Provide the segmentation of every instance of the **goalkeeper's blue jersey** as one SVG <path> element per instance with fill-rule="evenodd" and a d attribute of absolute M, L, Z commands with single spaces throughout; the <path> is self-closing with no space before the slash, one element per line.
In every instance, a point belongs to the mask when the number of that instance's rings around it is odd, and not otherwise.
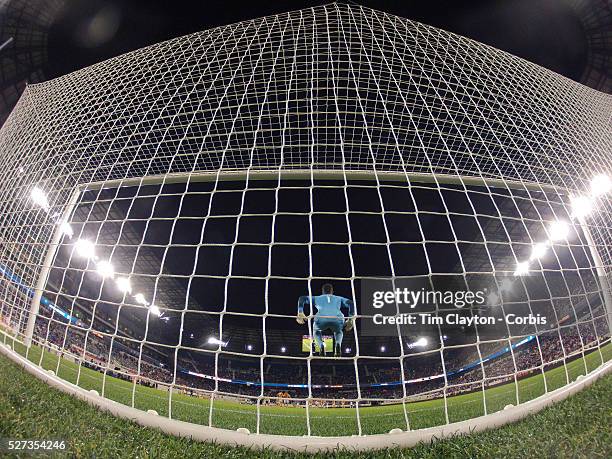
<path fill-rule="evenodd" d="M 315 317 L 327 317 L 331 318 L 335 317 L 343 319 L 344 315 L 342 311 L 342 307 L 347 308 L 351 317 L 354 315 L 353 306 L 353 302 L 346 298 L 340 296 L 324 294 L 312 297 L 312 302 L 316 308 L 317 312 Z M 304 304 L 309 301 L 309 297 L 304 296 L 300 298 L 298 305 L 298 312 L 303 312 Z"/>

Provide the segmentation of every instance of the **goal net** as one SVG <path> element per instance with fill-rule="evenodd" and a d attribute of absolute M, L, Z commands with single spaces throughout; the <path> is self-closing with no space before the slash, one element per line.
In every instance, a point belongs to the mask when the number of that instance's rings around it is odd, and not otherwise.
<path fill-rule="evenodd" d="M 610 337 L 612 240 L 610 98 L 513 56 L 447 32 L 362 7 L 333 4 L 208 30 L 133 52 L 39 85 L 29 86 L 0 133 L 0 313 L 2 341 L 40 367 L 102 397 L 165 417 L 216 428 L 290 437 L 345 437 L 424 429 L 489 415 L 549 394 L 606 365 L 612 356 Z M 355 306 L 354 327 L 346 306 L 340 335 L 323 325 L 316 299 L 325 283 Z M 304 297 L 304 324 L 296 322 L 299 297 Z M 315 344 L 320 327 L 325 353 Z"/>

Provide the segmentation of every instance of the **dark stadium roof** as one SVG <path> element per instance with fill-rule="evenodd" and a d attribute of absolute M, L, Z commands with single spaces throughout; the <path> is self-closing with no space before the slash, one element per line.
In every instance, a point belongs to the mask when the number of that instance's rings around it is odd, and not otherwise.
<path fill-rule="evenodd" d="M 5 0 L 0 6 L 0 45 L 13 38 L 0 52 L 0 126 L 6 118 L 26 85 L 59 76 L 136 48 L 215 26 L 321 3 L 302 1 L 240 3 L 238 8 L 228 1 L 182 2 L 181 7 L 165 0 L 119 2 L 108 0 L 71 1 L 59 0 Z M 372 0 L 359 3 L 455 32 L 510 52 L 604 92 L 612 93 L 612 39 L 608 31 L 612 29 L 612 5 L 605 0 L 568 0 L 553 2 L 538 0 L 516 2 L 481 0 L 418 2 L 393 2 Z"/>

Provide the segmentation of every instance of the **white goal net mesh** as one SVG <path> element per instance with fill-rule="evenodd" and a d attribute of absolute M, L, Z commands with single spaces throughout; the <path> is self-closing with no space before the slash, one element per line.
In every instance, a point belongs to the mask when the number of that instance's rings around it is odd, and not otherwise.
<path fill-rule="evenodd" d="M 359 435 L 424 428 L 489 414 L 548 393 L 599 367 L 612 357 L 610 338 L 611 202 L 612 98 L 501 51 L 431 27 L 358 6 L 332 4 L 208 30 L 138 50 L 39 85 L 29 86 L 0 132 L 0 316 L 3 341 L 62 378 L 122 403 L 172 418 L 215 427 L 285 435 Z M 430 325 L 416 331 L 399 326 L 383 336 L 365 332 L 364 283 L 382 278 L 391 289 L 415 280 L 435 291 L 485 291 L 483 303 L 463 308 L 435 303 L 436 315 L 460 311 L 462 317 L 546 316 L 546 323 Z M 356 327 L 345 330 L 339 355 L 320 356 L 313 344 L 314 310 L 307 304 L 305 325 L 295 323 L 299 296 L 319 295 L 324 283 L 356 304 Z"/>

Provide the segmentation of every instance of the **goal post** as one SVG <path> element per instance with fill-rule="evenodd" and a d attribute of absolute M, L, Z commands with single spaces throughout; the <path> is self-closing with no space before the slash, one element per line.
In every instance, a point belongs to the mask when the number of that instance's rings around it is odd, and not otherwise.
<path fill-rule="evenodd" d="M 102 218 L 100 223 L 104 224 L 108 221 L 117 221 L 118 217 L 107 210 L 100 213 L 101 217 L 92 216 L 91 210 L 103 196 L 111 196 L 110 205 L 104 204 L 109 210 L 114 203 L 122 202 L 117 196 L 122 193 L 132 196 L 139 196 L 141 190 L 143 195 L 158 199 L 164 198 L 166 194 L 172 195 L 174 191 L 166 193 L 161 191 L 167 185 L 179 186 L 181 202 L 190 197 L 189 185 L 201 183 L 207 184 L 211 199 L 215 200 L 215 192 L 222 196 L 225 191 L 216 191 L 219 183 L 228 183 L 230 189 L 237 188 L 241 194 L 248 193 L 252 190 L 256 192 L 264 190 L 271 190 L 274 201 L 274 209 L 278 207 L 279 192 L 295 190 L 301 188 L 295 185 L 307 180 L 311 184 L 304 186 L 311 194 L 316 184 L 325 190 L 344 190 L 348 184 L 349 189 L 364 190 L 370 190 L 376 193 L 380 193 L 380 187 L 387 187 L 392 190 L 410 189 L 415 186 L 417 190 L 422 186 L 429 187 L 433 184 L 443 189 L 447 186 L 449 190 L 463 190 L 467 192 L 495 193 L 495 189 L 520 192 L 547 193 L 560 197 L 562 203 L 569 200 L 570 191 L 535 183 L 514 182 L 476 177 L 451 176 L 440 174 L 433 176 L 418 174 L 390 172 L 343 170 L 345 171 L 313 170 L 277 170 L 237 171 L 189 174 L 158 175 L 85 184 L 80 186 L 72 193 L 69 201 L 63 211 L 63 216 L 58 222 L 69 222 L 73 225 L 77 224 L 68 217 L 78 215 L 85 215 L 84 224 L 97 222 L 98 218 Z M 26 344 L 30 345 L 27 339 L 31 341 L 34 324 L 39 313 L 39 308 L 42 295 L 46 290 L 49 279 L 49 273 L 52 267 L 69 266 L 71 262 L 56 260 L 61 239 L 63 235 L 58 224 L 52 243 L 49 246 L 45 263 L 42 267 L 38 284 L 38 296 L 34 298 L 25 335 Z M 244 356 L 245 350 L 232 349 L 227 351 L 223 350 L 226 345 L 224 336 L 228 333 L 220 329 L 218 336 L 222 338 L 217 339 L 219 347 L 207 350 L 215 356 L 214 369 L 203 376 L 214 382 L 215 386 L 209 394 L 211 398 L 210 408 L 212 412 L 216 397 L 221 400 L 225 397 L 233 395 L 227 389 L 223 390 L 220 385 L 220 381 L 229 381 L 220 372 L 220 358 L 235 356 Z M 271 394 L 263 395 L 269 382 L 262 372 L 261 374 L 260 394 L 244 398 L 238 392 L 234 395 L 255 402 L 257 407 L 257 425 L 260 426 L 260 418 L 265 418 L 266 414 L 262 401 L 273 398 Z M 419 384 L 419 380 L 426 380 L 430 378 L 449 378 L 444 386 L 453 387 L 450 377 L 458 369 L 448 366 L 445 370 L 445 375 L 436 374 L 433 370 L 428 376 L 421 378 L 402 376 L 401 386 Z M 581 229 L 587 242 L 593 261 L 593 267 L 604 266 L 599 256 L 591 235 L 584 230 L 589 227 L 587 220 L 581 219 L 575 229 Z M 485 344 L 499 342 L 514 343 L 512 350 L 519 350 L 520 340 L 525 341 L 525 337 L 534 338 L 530 335 L 523 334 L 515 336 L 511 335 L 506 339 L 500 336 L 484 338 L 477 342 L 477 346 L 481 341 Z M 144 354 L 142 350 L 153 345 L 154 337 L 145 338 L 139 340 L 141 350 L 138 355 L 138 367 L 134 369 L 140 374 L 145 373 L 145 367 L 151 364 L 144 360 Z M 484 412 L 486 417 L 499 410 L 488 404 L 484 397 L 486 384 L 496 379 L 482 374 L 480 382 L 483 395 Z M 271 358 L 281 358 L 286 351 L 282 349 L 273 349 L 264 345 L 264 348 L 257 357 L 262 362 Z M 313 356 L 299 357 L 299 353 L 295 356 L 286 356 L 295 359 L 303 359 L 308 362 L 307 370 L 309 383 L 303 387 L 317 386 L 311 376 L 318 372 L 311 366 Z M 136 301 L 141 307 L 148 311 L 148 316 L 153 317 L 152 304 L 161 300 L 156 298 L 163 290 L 156 288 L 153 293 L 153 299 L 149 299 L 147 303 Z M 188 320 L 185 318 L 189 311 L 179 312 L 181 322 L 180 341 L 182 342 L 186 340 Z M 418 347 L 423 345 L 417 342 L 407 343 L 412 347 L 413 356 L 408 354 L 403 350 L 397 358 L 401 359 L 417 357 L 419 353 Z M 300 385 L 289 379 L 280 384 L 271 384 L 272 390 L 282 391 L 288 387 L 299 387 Z M 351 400 L 356 406 L 369 402 L 371 397 L 373 402 L 379 403 L 377 395 L 372 396 L 363 395 Z M 116 331 L 112 330 L 103 334 L 111 339 L 111 347 L 109 351 L 112 358 L 114 346 L 112 343 L 122 341 Z M 488 355 L 478 347 L 478 359 L 476 365 L 484 366 L 484 362 L 494 358 L 493 354 Z M 427 351 L 425 354 L 433 352 L 447 352 L 455 348 L 460 349 L 466 345 L 456 345 L 441 344 L 440 350 Z M 310 391 L 302 400 L 298 397 L 293 402 L 311 404 L 318 397 Z M 233 317 L 233 313 L 222 311 L 215 313 L 207 313 L 206 315 L 216 315 L 220 320 L 220 327 L 222 326 L 224 318 L 228 319 Z M 184 389 L 185 382 L 179 383 L 177 378 L 179 374 L 178 368 L 179 364 L 175 362 L 173 373 L 174 384 L 178 384 L 177 391 Z M 163 305 L 160 312 L 155 313 L 162 319 L 171 314 L 179 313 L 171 309 L 167 309 L 167 305 Z M 502 413 L 483 423 L 482 426 L 496 423 L 495 419 L 500 417 L 513 418 L 502 409 Z M 414 396 L 409 395 L 393 401 L 408 406 L 412 403 Z M 81 296 L 80 290 L 85 287 L 80 287 L 74 292 L 70 292 L 70 287 L 67 283 L 61 290 L 67 290 L 66 294 L 76 295 L 77 300 Z M 109 361 L 99 363 L 101 369 L 105 374 L 111 372 L 111 367 Z M 364 357 L 357 348 L 356 352 L 350 351 L 349 358 L 355 361 Z M 120 320 L 121 314 L 117 315 L 115 328 L 120 329 L 129 324 Z M 265 324 L 262 333 L 262 337 L 270 339 L 270 332 L 276 333 L 275 329 L 266 329 Z M 280 314 L 269 314 L 273 316 L 287 318 L 291 318 L 293 313 L 289 311 Z M 600 279 L 601 285 L 600 293 L 605 300 L 607 294 L 605 290 L 605 282 Z M 364 338 L 356 335 L 354 344 L 358 349 Z M 127 308 L 129 303 L 125 299 L 117 305 L 118 309 Z M 89 329 L 85 329 L 86 335 L 95 335 L 95 331 L 90 324 Z M 242 215 L 249 213 L 241 211 L 236 214 L 237 219 L 250 217 Z M 55 287 L 46 294 L 55 295 L 59 294 L 59 290 Z M 406 425 L 396 424 L 400 430 L 411 430 Z M 237 330 L 229 328 L 229 338 L 237 333 Z M 606 342 L 605 334 L 602 341 L 597 343 L 597 346 L 605 346 Z M 87 354 L 84 346 L 80 356 L 75 356 L 82 359 Z M 459 365 L 448 360 L 443 357 L 443 361 L 448 365 Z M 64 349 L 68 347 L 65 337 L 60 347 Z M 443 409 L 448 410 L 448 400 L 444 398 Z M 76 235 L 68 244 L 73 245 L 80 235 Z M 163 275 L 158 274 L 155 278 L 157 282 L 164 279 Z M 41 336 L 44 343 L 48 338 L 49 332 Z M 544 372 L 544 360 L 537 372 Z M 365 318 L 366 314 L 360 313 L 358 304 L 359 319 Z M 309 411 L 306 411 L 307 424 L 310 425 Z M 167 219 L 173 225 L 177 222 L 176 218 Z M 591 320 L 602 319 L 601 312 Z M 539 349 L 539 343 L 536 347 L 538 353 L 543 356 L 543 351 Z M 178 356 L 180 346 L 176 346 L 174 353 Z M 447 414 L 446 424 L 452 425 L 450 418 Z M 555 391 L 545 389 L 544 396 Z M 133 395 L 138 394 L 135 383 L 133 389 Z M 517 385 L 517 398 L 515 403 L 520 405 Z M 169 401 L 172 405 L 173 396 L 171 391 Z M 201 191 L 195 190 L 193 195 L 198 196 Z M 87 214 L 82 214 L 82 209 L 89 209 Z M 70 315 L 74 314 L 74 309 L 67 310 Z M 557 324 L 556 332 L 560 330 L 561 324 Z M 138 192 L 129 192 L 121 190 L 138 190 Z M 349 209 L 350 203 L 345 200 L 345 204 Z M 150 223 L 154 221 L 149 217 L 146 221 Z M 404 339 L 398 333 L 396 339 Z M 105 353 L 98 356 L 107 359 Z M 124 276 L 129 275 L 123 267 Z M 515 362 L 516 373 L 520 371 Z M 156 383 L 161 382 L 163 378 L 158 380 L 153 379 Z M 131 270 L 133 275 L 136 270 L 133 266 Z M 561 365 L 566 366 L 567 362 L 563 360 Z M 313 218 L 313 214 L 309 212 L 309 218 Z M 426 393 L 424 397 L 428 397 L 432 393 Z M 258 383 L 251 380 L 250 385 Z M 356 412 L 357 420 L 361 414 Z M 467 257 L 462 263 L 468 263 Z M 382 364 L 389 360 L 380 360 Z M 237 375 L 234 380 L 241 380 Z M 357 229 L 354 225 L 348 228 Z M 409 407 L 406 412 L 410 413 L 411 409 Z M 413 438 L 424 438 L 418 435 Z M 209 419 L 208 425 L 213 426 Z M 473 422 L 466 425 L 474 426 Z M 267 188 L 261 185 L 267 183 Z M 224 298 L 227 303 L 227 293 Z M 73 299 L 73 308 L 76 303 Z M 71 333 L 67 328 L 66 333 Z M 376 359 L 372 354 L 371 359 Z M 249 317 L 255 317 L 251 313 Z M 383 354 L 378 358 L 384 358 Z M 134 398 L 131 405 L 134 406 Z M 327 445 L 327 441 L 321 444 Z M 125 228 L 122 233 L 126 233 Z M 140 239 L 142 235 L 135 239 Z M 190 295 L 184 293 L 180 295 Z M 68 323 L 68 328 L 72 327 Z M 572 378 L 568 373 L 568 378 Z M 133 203 L 129 206 L 134 207 Z M 516 374 L 514 376 L 516 383 Z M 375 383 L 372 387 L 376 387 Z"/>
<path fill-rule="evenodd" d="M 606 270 L 606 266 L 597 248 L 597 246 L 589 228 L 588 224 L 584 216 L 580 216 L 578 219 L 589 249 L 601 285 L 601 289 L 605 306 L 607 312 L 608 320 L 612 325 L 612 291 L 610 286 L 609 275 Z"/>
<path fill-rule="evenodd" d="M 33 293 L 24 335 L 24 342 L 28 349 L 31 345 L 37 316 L 38 316 L 43 293 L 47 284 L 50 270 L 52 266 L 61 240 L 64 235 L 61 224 L 54 227 L 51 239 L 48 245 L 45 256 L 44 261 L 40 267 L 40 271 L 38 277 Z M 77 187 L 71 194 L 69 199 L 59 220 L 61 222 L 70 222 L 70 217 L 79 198 L 80 191 Z"/>

